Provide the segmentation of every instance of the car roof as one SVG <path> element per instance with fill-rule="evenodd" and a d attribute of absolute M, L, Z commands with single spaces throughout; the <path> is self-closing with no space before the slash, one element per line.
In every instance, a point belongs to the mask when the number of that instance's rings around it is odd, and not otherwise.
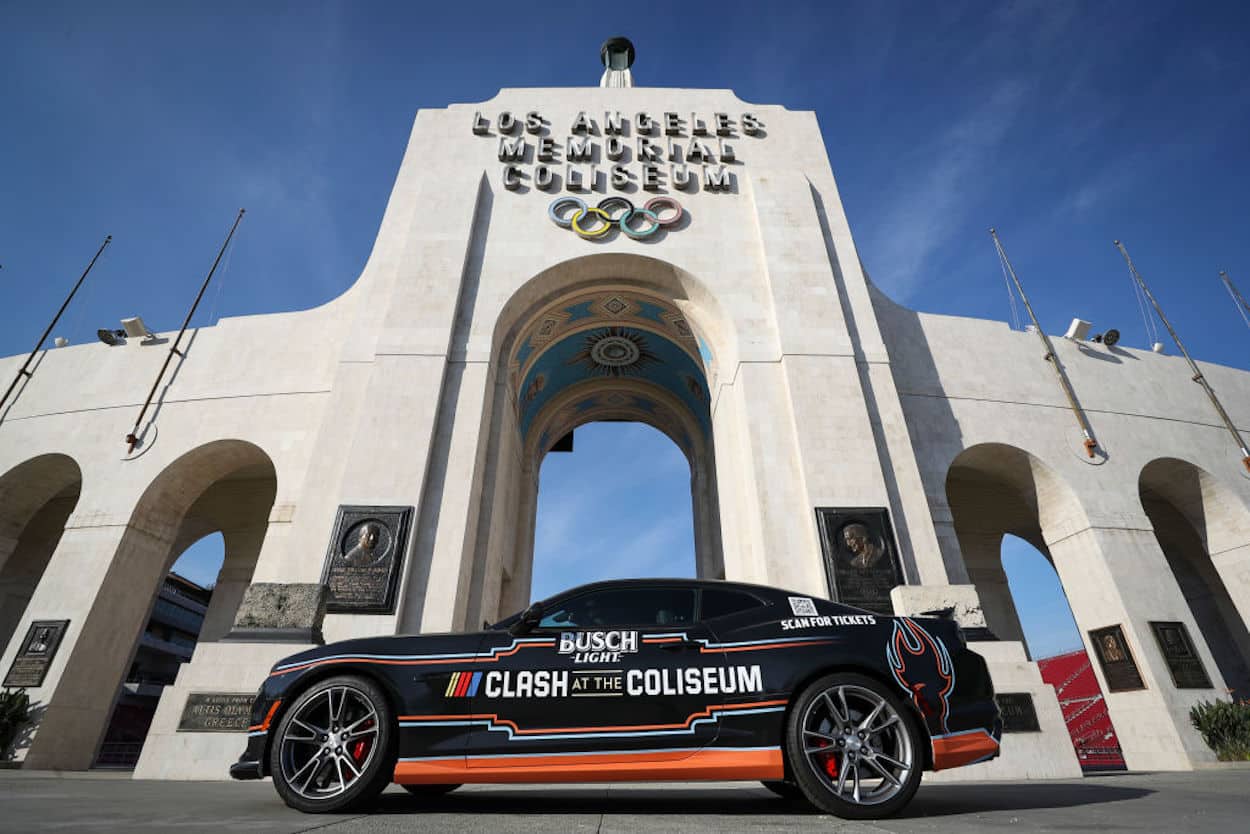
<path fill-rule="evenodd" d="M 573 587 L 548 596 L 545 601 L 564 597 L 575 593 L 614 588 L 675 587 L 734 589 L 769 597 L 791 593 L 775 587 L 718 579 L 697 579 L 685 577 L 653 577 L 651 578 L 637 578 L 604 580 Z"/>

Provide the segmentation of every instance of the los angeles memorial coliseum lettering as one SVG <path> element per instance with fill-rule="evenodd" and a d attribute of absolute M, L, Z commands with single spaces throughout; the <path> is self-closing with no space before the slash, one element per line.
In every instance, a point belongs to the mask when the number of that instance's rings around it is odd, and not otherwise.
<path fill-rule="evenodd" d="M 629 118 L 616 111 L 605 111 L 601 124 L 580 110 L 562 142 L 545 133 L 546 120 L 539 111 L 530 111 L 521 119 L 504 110 L 492 121 L 477 111 L 473 116 L 472 133 L 483 136 L 498 134 L 497 160 L 504 163 L 501 182 L 509 190 L 518 190 L 526 179 L 542 191 L 624 191 L 636 186 L 651 192 L 666 187 L 690 192 L 700 185 L 707 192 L 733 191 L 733 173 L 725 166 L 739 161 L 735 144 L 739 135 L 754 137 L 761 135 L 762 122 L 752 113 L 743 113 L 736 118 L 723 111 L 707 115 L 664 112 L 656 117 L 641 111 Z M 563 163 L 562 178 L 557 175 Z"/>

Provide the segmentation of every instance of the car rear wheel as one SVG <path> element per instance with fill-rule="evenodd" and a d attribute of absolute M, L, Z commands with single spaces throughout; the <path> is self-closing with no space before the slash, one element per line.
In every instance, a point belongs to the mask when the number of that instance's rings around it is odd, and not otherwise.
<path fill-rule="evenodd" d="M 834 673 L 815 681 L 802 692 L 789 717 L 787 728 L 787 755 L 794 780 L 808 800 L 825 812 L 848 819 L 879 819 L 896 813 L 910 801 L 919 786 L 923 764 L 921 737 L 912 714 L 894 692 L 874 679 L 854 673 Z"/>
<path fill-rule="evenodd" d="M 277 792 L 290 807 L 309 813 L 338 812 L 363 808 L 372 803 L 392 779 L 396 733 L 394 716 L 386 696 L 372 680 L 353 676 L 342 676 L 320 681 L 298 696 L 280 721 L 270 751 L 270 771 Z"/>

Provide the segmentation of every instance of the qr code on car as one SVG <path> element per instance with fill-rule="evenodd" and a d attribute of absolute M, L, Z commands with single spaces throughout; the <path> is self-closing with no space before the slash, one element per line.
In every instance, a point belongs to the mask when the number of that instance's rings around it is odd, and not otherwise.
<path fill-rule="evenodd" d="M 813 600 L 806 597 L 788 597 L 790 606 L 794 615 L 800 617 L 817 616 L 818 613 Z"/>

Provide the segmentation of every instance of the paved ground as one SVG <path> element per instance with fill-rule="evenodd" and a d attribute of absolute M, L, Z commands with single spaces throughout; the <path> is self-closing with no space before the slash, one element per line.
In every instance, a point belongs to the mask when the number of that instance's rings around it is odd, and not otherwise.
<path fill-rule="evenodd" d="M 1171 832 L 1245 832 L 1250 814 L 1250 769 L 1177 774 L 1123 774 L 1092 777 L 1085 780 L 973 785 L 969 784 L 923 786 L 903 816 L 873 824 L 851 823 L 817 813 L 804 803 L 776 798 L 763 788 L 750 784 L 602 785 L 558 787 L 469 786 L 435 802 L 419 802 L 394 786 L 386 792 L 374 814 L 351 816 L 306 816 L 285 808 L 268 783 L 144 782 L 110 774 L 55 775 L 0 770 L 0 831 L 41 832 L 306 832 L 325 834 L 430 831 L 439 834 L 505 832 L 620 832 L 627 834 L 658 832 L 947 832 L 1130 831 Z"/>

